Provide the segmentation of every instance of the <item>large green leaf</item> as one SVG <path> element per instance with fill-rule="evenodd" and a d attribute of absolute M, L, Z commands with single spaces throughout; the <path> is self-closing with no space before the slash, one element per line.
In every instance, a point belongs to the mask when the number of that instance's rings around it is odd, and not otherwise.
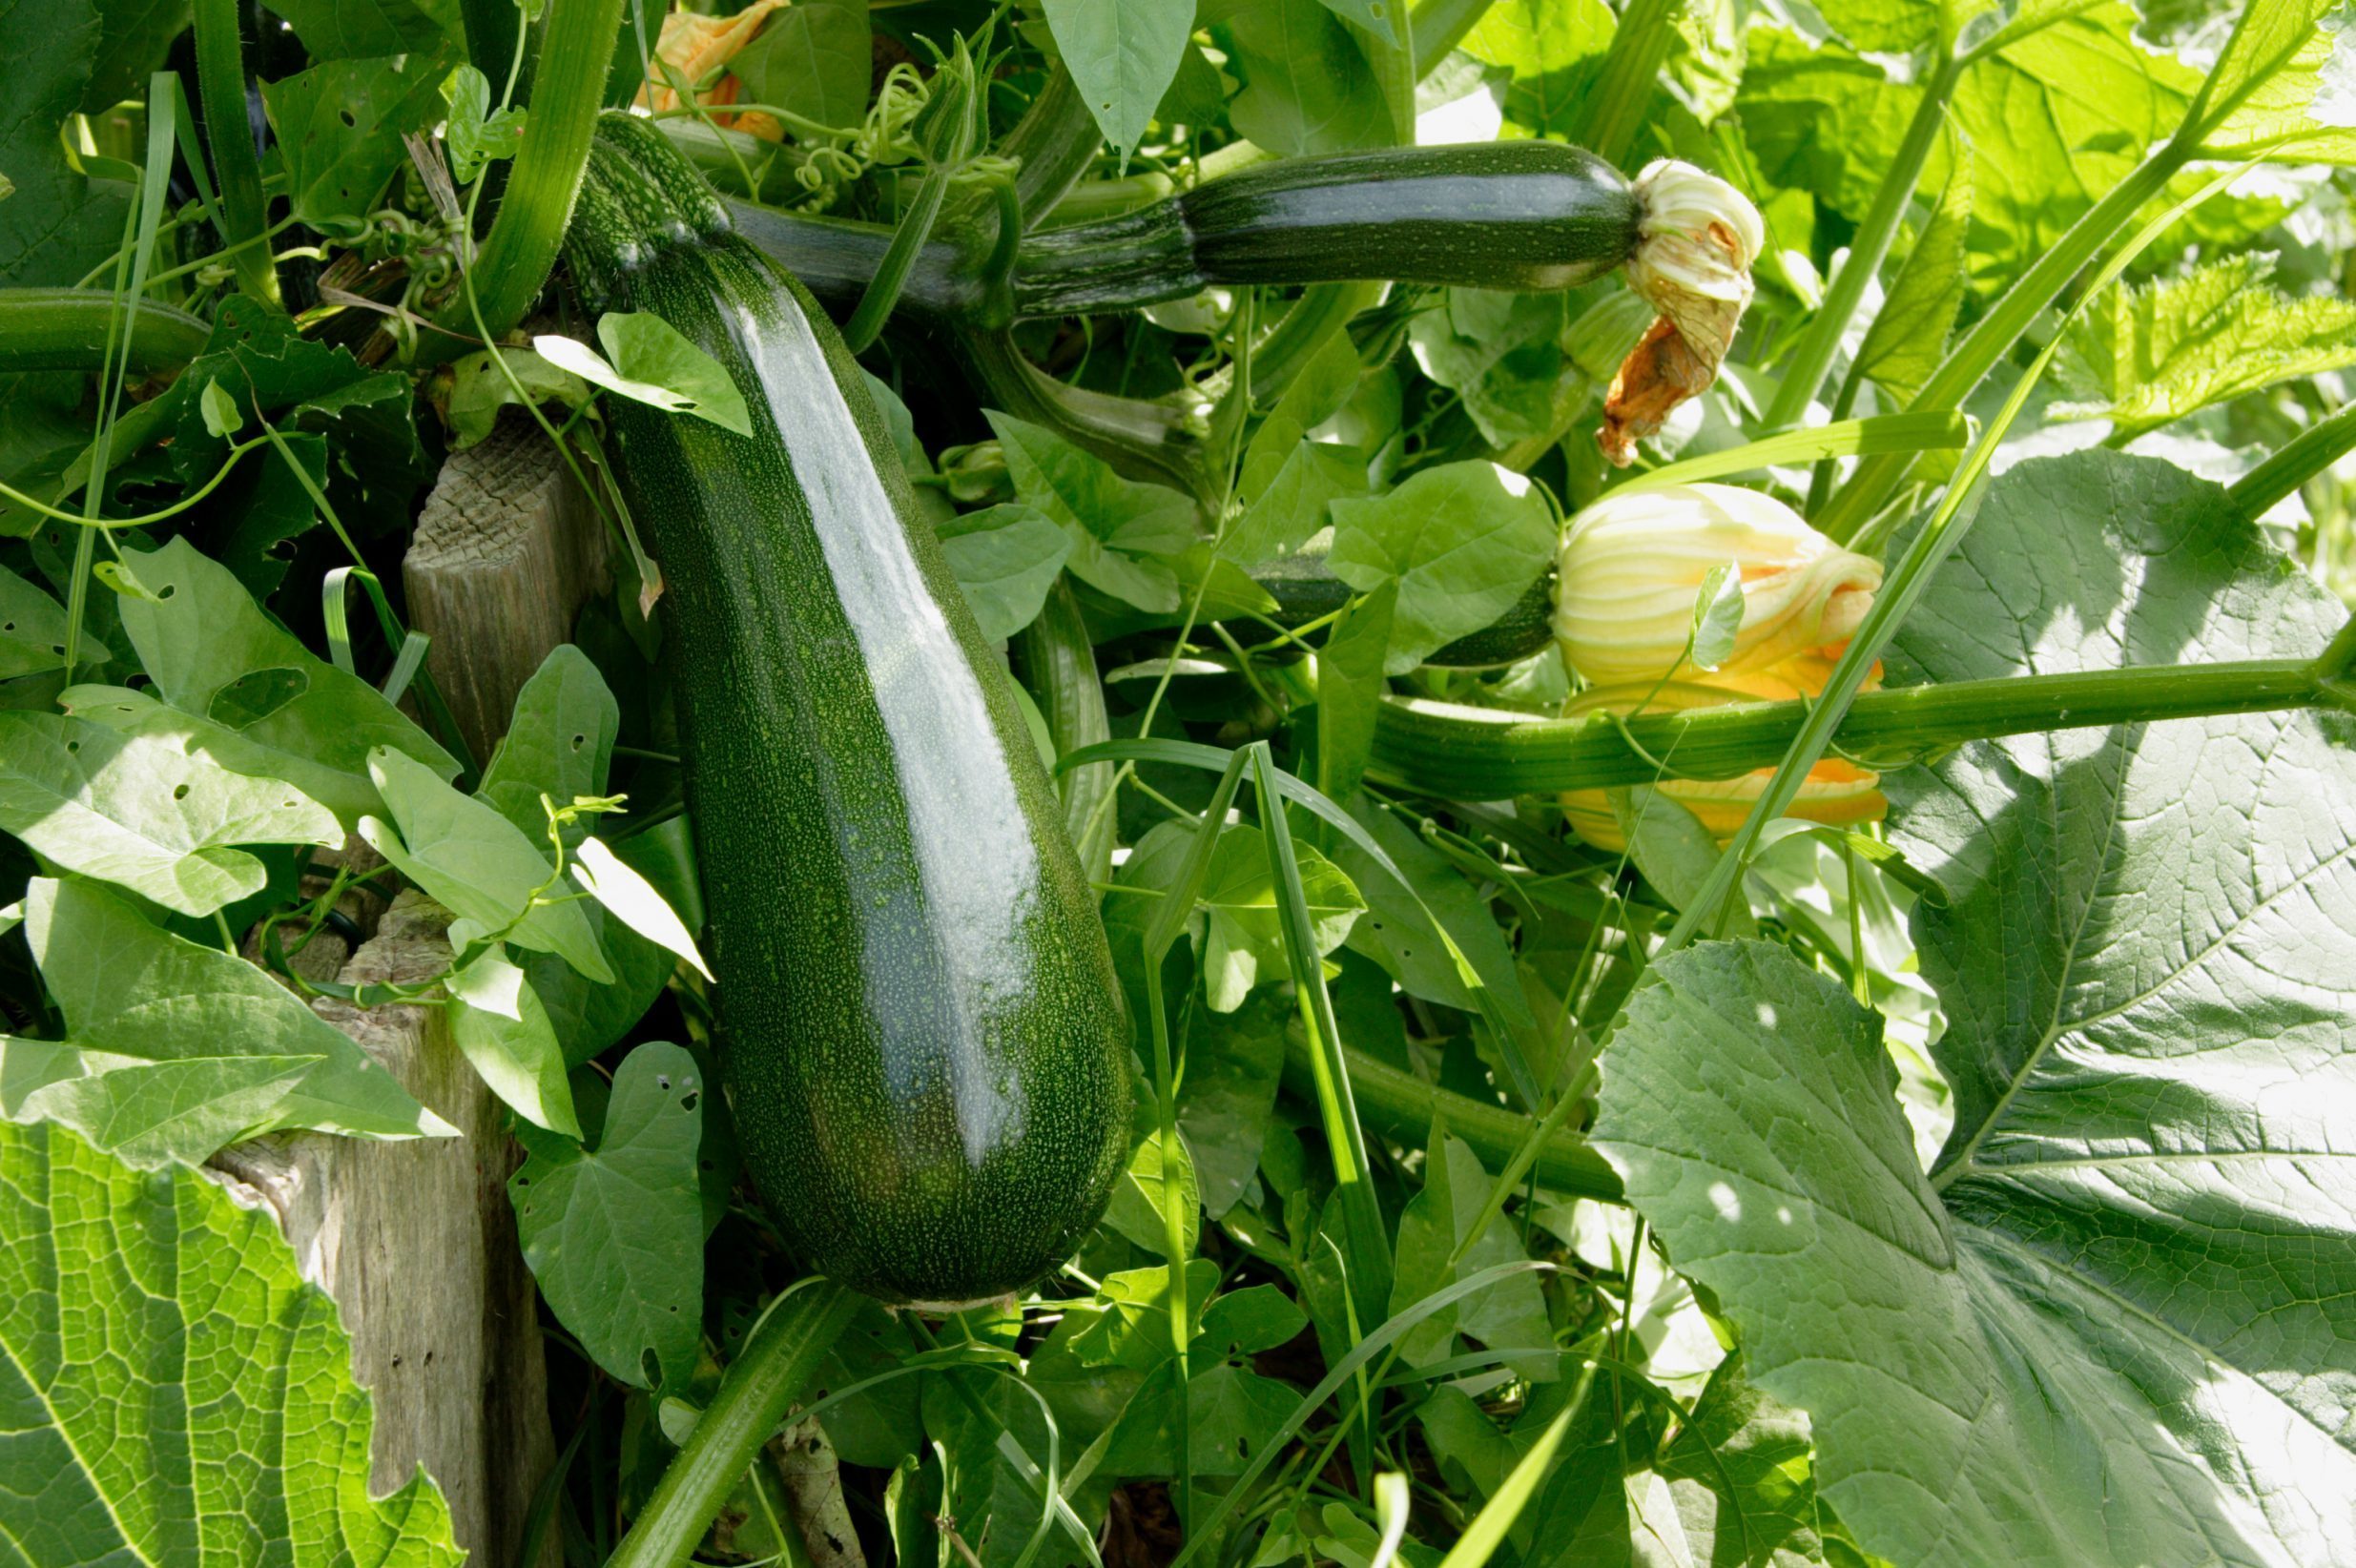
<path fill-rule="evenodd" d="M 400 752 L 385 747 L 371 756 L 372 774 L 393 818 L 363 817 L 360 835 L 407 877 L 446 908 L 490 931 L 504 931 L 516 945 L 557 955 L 589 980 L 610 984 L 615 978 L 586 913 L 563 888 L 549 887 L 553 867 L 530 838 L 483 800 L 457 793 L 431 770 Z"/>
<path fill-rule="evenodd" d="M 1106 139 L 1124 154 L 1135 148 L 1176 72 L 1194 21 L 1194 0 L 1126 0 L 1121 4 L 1104 4 L 1097 0 L 1044 0 L 1044 14 L 1066 67 Z"/>
<path fill-rule="evenodd" d="M 133 1165 L 195 1164 L 236 1138 L 278 1128 L 300 1126 L 381 1139 L 455 1134 L 445 1123 L 417 1104 L 385 1069 L 269 976 L 238 957 L 172 936 L 94 882 L 35 878 L 24 897 L 27 941 L 68 1030 L 64 1042 L 0 1038 L 0 1116 L 62 1122 Z"/>
<path fill-rule="evenodd" d="M 268 619 L 231 572 L 179 538 L 155 552 L 125 551 L 127 570 L 154 598 L 122 597 L 122 625 L 155 686 L 142 692 L 102 688 L 71 688 L 60 702 L 78 715 L 121 730 L 170 734 L 235 773 L 285 779 L 335 813 L 347 828 L 379 803 L 368 774 L 368 753 L 381 745 L 403 753 L 443 779 L 456 774 L 458 764 L 369 684 L 312 655 L 297 638 Z"/>
<path fill-rule="evenodd" d="M 287 170 L 295 216 L 324 232 L 357 234 L 391 177 L 409 162 L 403 135 L 425 130 L 443 116 L 444 67 L 436 55 L 416 53 L 384 57 L 335 59 L 261 87 Z"/>
<path fill-rule="evenodd" d="M 1547 500 L 1524 477 L 1484 461 L 1466 461 L 1422 469 L 1388 493 L 1368 499 L 1342 498 L 1332 503 L 1335 542 L 1328 559 L 1334 574 L 1363 593 L 1394 579 L 1399 584 L 1385 671 L 1404 674 L 1444 644 L 1492 624 L 1524 593 L 1552 553 L 1556 530 Z"/>
<path fill-rule="evenodd" d="M 1970 247 L 1980 277 L 2003 281 L 2034 260 L 2177 127 L 2199 79 L 2172 57 L 2147 51 L 2133 38 L 2135 14 L 2114 0 L 2079 7 L 2047 8 L 2056 18 L 1969 69 L 1953 95 L 1948 115 L 1973 153 L 1975 184 Z M 1923 90 L 1917 83 L 1890 80 L 1880 66 L 1831 44 L 1813 51 L 1776 29 L 1760 29 L 1750 37 L 1750 63 L 1741 90 L 1745 135 L 1770 182 L 1811 191 L 1853 221 L 1862 218 L 1893 159 Z M 1936 149 L 1925 172 L 1933 187 L 1950 175 L 1950 156 Z"/>
<path fill-rule="evenodd" d="M 222 1189 L 190 1170 L 158 1177 L 134 1172 L 60 1128 L 0 1126 L 0 1537 L 13 1564 L 160 1564 L 195 1568 L 253 1564 L 367 1563 L 382 1568 L 460 1564 L 443 1495 L 422 1471 L 389 1497 L 371 1500 L 368 1491 L 372 1403 L 351 1378 L 348 1341 L 330 1299 L 299 1276 L 296 1260 L 266 1214 L 238 1207 Z"/>
<path fill-rule="evenodd" d="M 455 0 L 269 0 L 269 10 L 283 17 L 315 59 L 346 59 L 359 56 L 398 54 L 430 48 L 458 31 Z"/>
<path fill-rule="evenodd" d="M 2355 1560 L 2356 1168 L 2356 717 L 2284 712 L 1976 742 L 1935 765 L 1887 774 L 1896 844 L 1949 895 L 1913 915 L 1922 965 L 1951 1021 L 1935 1054 L 1954 1092 L 1955 1129 L 1928 1177 L 1917 1167 L 1877 1018 L 1780 946 L 1713 943 L 1664 959 L 1606 1052 L 1599 1141 L 1684 1270 L 1709 1286 L 1740 1327 L 1757 1383 L 1812 1416 L 1822 1491 L 1867 1547 L 1905 1563 L 2315 1563 Z M 1992 488 L 1976 526 L 1892 650 L 1893 678 L 1947 680 L 2315 652 L 2346 612 L 2233 516 L 2222 490 L 2158 462 L 2096 451 L 2021 464 Z"/>

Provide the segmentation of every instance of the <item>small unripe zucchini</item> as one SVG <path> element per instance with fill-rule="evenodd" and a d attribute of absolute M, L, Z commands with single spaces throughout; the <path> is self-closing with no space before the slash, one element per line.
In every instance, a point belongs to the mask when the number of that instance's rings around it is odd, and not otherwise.
<path fill-rule="evenodd" d="M 1570 287 L 1628 262 L 1639 245 L 1643 207 L 1632 184 L 1607 162 L 1581 149 L 1546 141 L 1523 141 L 1306 156 L 1256 165 L 1143 208 L 1099 221 L 1030 233 L 1018 247 L 1007 287 L 1018 318 L 1116 312 L 1193 294 L 1208 286 L 1377 279 L 1536 291 Z M 855 303 L 890 242 L 889 229 L 730 202 L 738 229 L 839 311 Z M 993 293 L 979 273 L 989 237 L 937 233 L 908 278 L 903 303 L 933 314 L 959 317 L 977 311 Z"/>
<path fill-rule="evenodd" d="M 1208 286 L 1379 279 L 1530 291 L 1561 289 L 1588 281 L 1625 263 L 1638 248 L 1642 209 L 1630 182 L 1602 157 L 1564 144 L 1532 140 L 1446 147 L 1394 149 L 1277 160 L 1220 178 L 1131 214 L 1026 237 L 1018 257 L 1012 287 L 1018 315 L 1047 316 L 1120 310 L 1193 294 Z"/>
<path fill-rule="evenodd" d="M 1026 725 L 910 494 L 890 439 L 837 331 L 796 282 L 740 237 L 703 181 L 645 120 L 607 115 L 567 247 L 576 289 L 589 310 L 655 313 L 728 369 L 751 414 L 751 437 L 621 399 L 609 401 L 615 479 L 665 571 L 666 652 L 677 696 L 685 782 L 702 868 L 725 1072 L 748 1169 L 782 1233 L 816 1271 L 890 1302 L 965 1303 L 1022 1289 L 1068 1257 L 1101 1214 L 1128 1145 L 1128 1034 L 1104 928 Z"/>

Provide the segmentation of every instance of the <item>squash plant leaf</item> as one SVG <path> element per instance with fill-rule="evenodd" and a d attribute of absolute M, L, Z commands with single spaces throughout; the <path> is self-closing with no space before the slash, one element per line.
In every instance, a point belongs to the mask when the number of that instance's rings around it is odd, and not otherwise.
<path fill-rule="evenodd" d="M 1869 376 L 1900 400 L 1910 400 L 1937 368 L 1969 289 L 1968 238 L 1974 198 L 1973 167 L 1969 147 L 1957 138 L 1952 144 L 1954 164 L 1932 212 L 1921 226 L 1881 309 L 1875 314 L 1856 355 L 1857 373 Z"/>
<path fill-rule="evenodd" d="M 2080 314 L 2072 325 L 2065 364 L 2091 401 L 2051 406 L 2049 419 L 2108 418 L 2120 438 L 2140 434 L 2198 410 L 2287 380 L 2336 370 L 2356 362 L 2356 303 L 2333 295 L 2293 298 L 2271 286 L 2273 258 L 2248 254 L 2225 258 L 2142 287 L 2118 289 Z"/>
<path fill-rule="evenodd" d="M 70 716 L 0 712 L 0 825 L 58 867 L 126 887 L 182 915 L 203 916 L 261 890 L 268 877 L 261 860 L 233 846 L 272 843 L 336 846 L 344 836 L 333 814 L 288 783 L 238 774 L 164 735 L 126 733 Z"/>
<path fill-rule="evenodd" d="M 66 1024 L 65 1042 L 0 1041 L 0 1117 L 62 1123 L 127 1163 L 144 1167 L 200 1162 L 229 1142 L 279 1127 L 303 1127 L 378 1138 L 456 1135 L 453 1128 L 416 1103 L 385 1069 L 266 972 L 238 957 L 171 935 L 94 882 L 35 878 L 24 897 L 27 943 Z"/>
<path fill-rule="evenodd" d="M 865 0 L 800 0 L 768 16 L 754 38 L 730 61 L 730 70 L 742 86 L 742 100 L 775 105 L 822 126 L 858 129 L 866 109 L 872 71 L 873 42 Z"/>
<path fill-rule="evenodd" d="M 1335 499 L 1331 505 L 1335 541 L 1328 560 L 1334 574 L 1363 593 L 1394 579 L 1399 584 L 1385 672 L 1403 674 L 1445 644 L 1492 624 L 1524 593 L 1551 555 L 1557 531 L 1547 501 L 1525 477 L 1476 459 L 1422 469 L 1381 497 Z"/>
<path fill-rule="evenodd" d="M 1974 742 L 1933 766 L 1888 774 L 1893 841 L 1949 893 L 1912 917 L 1923 967 L 1951 1021 L 1934 1053 L 1954 1092 L 1954 1130 L 1927 1176 L 1916 1164 L 1879 1020 L 1782 946 L 1712 943 L 1664 959 L 1606 1051 L 1597 1139 L 1682 1269 L 1711 1288 L 1739 1327 L 1758 1386 L 1811 1414 L 1823 1493 L 1869 1550 L 1921 1565 L 2036 1561 L 2342 1561 L 2356 1557 L 2356 1453 L 2346 1347 L 2356 1337 L 2356 1179 L 2344 1135 L 2356 1107 L 2356 718 L 2300 711 Z M 2223 490 L 2159 462 L 2094 451 L 2022 464 L 1992 486 L 1975 527 L 1891 650 L 1894 679 L 1945 681 L 2145 664 L 2313 655 L 2346 613 L 2234 517 Z"/>
<path fill-rule="evenodd" d="M 364 1562 L 387 1568 L 455 1568 L 463 1559 L 442 1493 L 422 1472 L 384 1498 L 370 1496 L 371 1399 L 351 1378 L 349 1344 L 333 1301 L 303 1279 L 269 1214 L 243 1208 L 195 1171 L 138 1174 L 61 1128 L 0 1126 L 0 1423 L 9 1432 L 10 1474 L 35 1484 L 0 1488 L 0 1534 L 26 1563 L 139 1562 L 217 1568 L 255 1560 L 263 1533 L 287 1560 Z"/>
<path fill-rule="evenodd" d="M 2001 282 L 2030 264 L 2176 130 L 2200 79 L 2189 68 L 2137 42 L 2135 11 L 2115 0 L 2044 9 L 2047 20 L 1966 72 L 1947 111 L 1960 142 L 1971 147 L 1975 192 L 1969 235 L 1974 277 Z M 1813 50 L 1780 30 L 1760 27 L 1748 34 L 1749 58 L 1738 102 L 1747 142 L 1770 186 L 1810 191 L 1852 221 L 1862 218 L 1894 159 L 1923 89 L 1918 83 L 1891 81 L 1881 66 L 1830 43 Z M 1953 161 L 1944 148 L 1934 151 L 1924 174 L 1933 187 L 1949 178 Z"/>
<path fill-rule="evenodd" d="M 508 1184 L 526 1258 L 551 1310 L 607 1372 L 635 1388 L 675 1387 L 692 1369 L 701 1327 L 704 1229 L 697 1176 L 701 1100 L 709 1088 L 692 1055 L 674 1043 L 650 1042 L 631 1051 L 616 1075 L 596 1148 L 526 1124 L 517 1128 L 528 1157 Z"/>

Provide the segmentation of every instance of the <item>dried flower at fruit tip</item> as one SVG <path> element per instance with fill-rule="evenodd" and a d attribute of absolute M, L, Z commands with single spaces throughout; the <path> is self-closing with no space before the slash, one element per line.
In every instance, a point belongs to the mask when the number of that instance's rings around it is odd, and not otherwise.
<path fill-rule="evenodd" d="M 1837 655 L 1866 613 L 1884 575 L 1880 563 L 1839 547 L 1773 497 L 1734 486 L 1702 484 L 1610 493 L 1575 516 L 1560 544 L 1554 626 L 1568 667 L 1587 686 L 1603 688 L 1685 677 L 1728 689 L 1731 700 L 1767 695 L 1767 690 L 1738 684 L 1802 655 Z M 1739 570 L 1744 611 L 1732 652 L 1715 672 L 1700 672 L 1685 657 L 1697 597 L 1713 569 L 1730 563 Z M 1806 674 L 1795 673 L 1775 695 L 1798 695 Z"/>
<path fill-rule="evenodd" d="M 1676 406 L 1712 385 L 1753 293 L 1751 268 L 1765 244 L 1765 225 L 1755 206 L 1734 186 L 1687 163 L 1664 159 L 1646 166 L 1634 183 L 1641 213 L 1639 248 L 1625 269 L 1629 286 L 1659 312 L 1656 321 L 1622 365 L 1608 391 L 1598 439 L 1608 461 L 1622 467 L 1634 461 L 1636 443 L 1657 432 Z"/>

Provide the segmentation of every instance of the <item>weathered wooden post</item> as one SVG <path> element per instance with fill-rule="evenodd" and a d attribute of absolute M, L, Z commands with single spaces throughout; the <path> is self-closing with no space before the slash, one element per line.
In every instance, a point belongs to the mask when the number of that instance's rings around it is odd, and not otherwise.
<path fill-rule="evenodd" d="M 523 1262 L 505 1183 L 518 1161 L 502 1107 L 454 1044 L 440 1008 L 418 1005 L 363 1009 L 323 999 L 314 1008 L 359 1042 L 464 1137 L 386 1144 L 305 1133 L 266 1138 L 225 1149 L 212 1164 L 235 1195 L 275 1212 L 306 1274 L 336 1300 L 353 1345 L 355 1377 L 374 1397 L 373 1486 L 389 1491 L 424 1464 L 448 1497 L 457 1537 L 478 1568 L 555 1568 L 561 1558 L 552 1529 L 530 1565 L 518 1561 L 529 1509 L 554 1460 L 533 1280 Z M 516 692 L 551 650 L 568 639 L 584 601 L 605 576 L 603 535 L 571 476 L 537 427 L 518 419 L 445 464 L 423 513 L 403 568 L 412 626 L 432 636 L 428 664 L 479 763 L 487 760 L 504 733 Z M 295 961 L 312 975 L 349 983 L 423 981 L 447 967 L 449 914 L 412 890 L 397 895 L 367 939 L 337 966 L 342 943 L 324 933 Z"/>

